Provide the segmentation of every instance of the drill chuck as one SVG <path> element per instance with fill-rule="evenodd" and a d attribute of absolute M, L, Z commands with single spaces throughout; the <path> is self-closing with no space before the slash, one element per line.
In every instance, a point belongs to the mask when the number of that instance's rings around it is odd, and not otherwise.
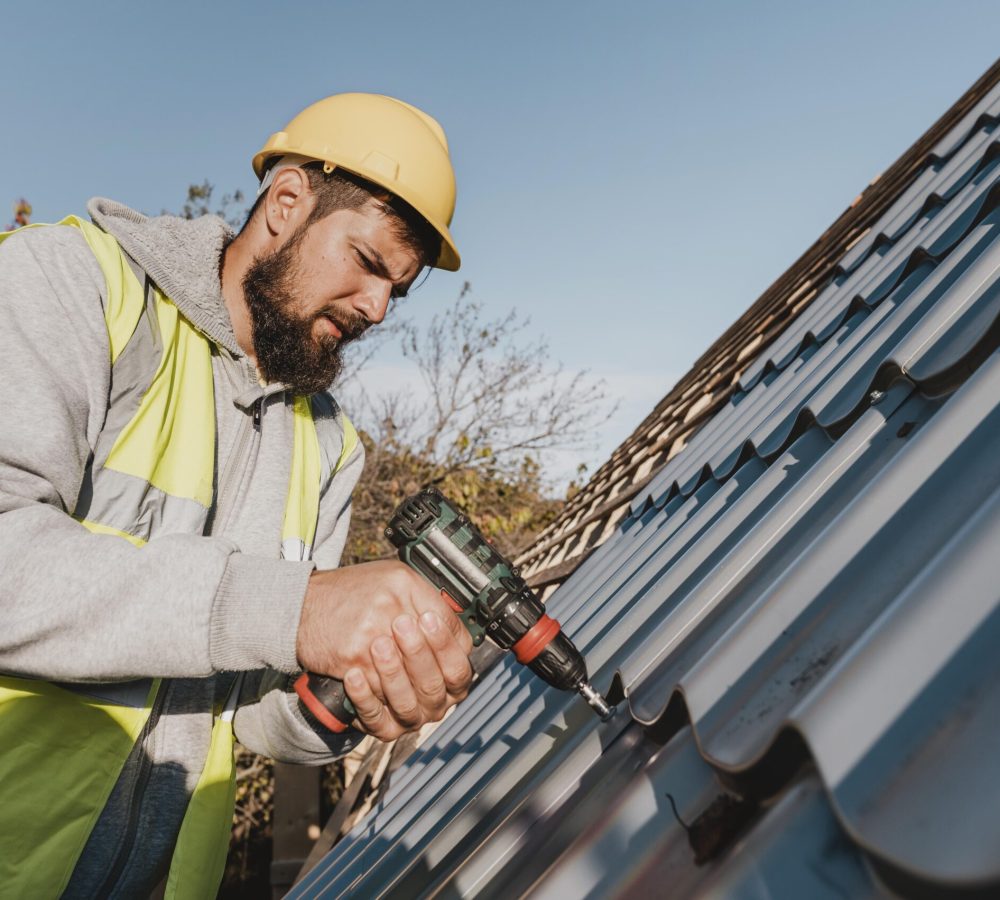
<path fill-rule="evenodd" d="M 572 691 L 577 689 L 578 685 L 589 681 L 585 662 L 581 654 L 566 635 L 560 630 L 537 656 L 527 664 L 531 670 L 549 684 L 561 690 Z"/>

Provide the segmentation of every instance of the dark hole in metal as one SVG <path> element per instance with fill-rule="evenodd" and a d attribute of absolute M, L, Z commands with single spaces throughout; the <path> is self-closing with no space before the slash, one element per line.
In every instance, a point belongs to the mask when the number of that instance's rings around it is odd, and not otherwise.
<path fill-rule="evenodd" d="M 748 825 L 758 812 L 759 804 L 754 801 L 737 797 L 731 794 L 719 794 L 704 812 L 690 824 L 687 830 L 690 846 L 694 852 L 696 865 L 703 865 L 722 853 Z"/>

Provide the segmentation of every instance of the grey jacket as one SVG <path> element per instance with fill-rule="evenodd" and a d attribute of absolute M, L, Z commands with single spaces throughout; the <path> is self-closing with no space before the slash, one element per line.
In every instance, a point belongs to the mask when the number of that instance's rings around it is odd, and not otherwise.
<path fill-rule="evenodd" d="M 289 686 L 296 669 L 295 638 L 307 580 L 314 567 L 336 567 L 346 540 L 352 491 L 364 464 L 361 444 L 323 489 L 312 563 L 280 561 L 281 526 L 290 467 L 293 416 L 282 386 L 260 387 L 254 369 L 237 346 L 220 290 L 219 257 L 230 234 L 222 219 L 148 218 L 112 201 L 95 199 L 87 207 L 96 224 L 111 234 L 212 343 L 217 425 L 216 480 L 226 482 L 224 509 L 213 509 L 206 535 L 174 534 L 156 538 L 140 550 L 125 542 L 96 538 L 71 518 L 88 460 L 108 410 L 111 385 L 108 338 L 102 309 L 106 291 L 104 277 L 78 228 L 25 229 L 0 244 L 0 371 L 9 389 L 0 421 L 0 672 L 67 682 L 121 681 L 165 677 L 160 710 L 132 754 L 73 874 L 68 896 L 146 896 L 165 873 L 187 801 L 201 773 L 212 726 L 212 705 L 228 692 L 237 672 L 246 672 L 234 724 L 238 740 L 252 750 L 283 761 L 321 764 L 347 752 L 355 741 L 308 725 Z M 337 404 L 330 395 L 318 399 L 317 432 L 336 460 L 343 440 Z M 252 410 L 259 400 L 259 431 L 252 426 Z"/>

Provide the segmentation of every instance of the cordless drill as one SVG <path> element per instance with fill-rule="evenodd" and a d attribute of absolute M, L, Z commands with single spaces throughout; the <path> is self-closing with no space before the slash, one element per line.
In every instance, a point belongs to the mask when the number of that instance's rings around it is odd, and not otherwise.
<path fill-rule="evenodd" d="M 605 721 L 615 712 L 590 684 L 584 658 L 554 620 L 547 615 L 540 600 L 520 575 L 518 570 L 489 544 L 469 518 L 435 488 L 427 488 L 401 502 L 384 533 L 397 550 L 400 559 L 433 584 L 469 630 L 474 646 L 479 646 L 487 636 L 503 650 L 513 650 L 517 659 L 551 685 L 562 690 L 576 690 Z M 305 672 L 297 680 L 294 687 L 306 709 L 323 725 L 336 733 L 348 729 L 356 713 L 339 679 Z"/>

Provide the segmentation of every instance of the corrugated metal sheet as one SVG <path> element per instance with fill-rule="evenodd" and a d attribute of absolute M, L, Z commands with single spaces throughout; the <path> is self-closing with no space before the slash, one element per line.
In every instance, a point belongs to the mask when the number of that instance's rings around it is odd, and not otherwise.
<path fill-rule="evenodd" d="M 804 314 L 745 371 L 737 391 L 633 500 L 628 517 L 551 598 L 549 607 L 587 656 L 595 685 L 625 699 L 613 720 L 601 724 L 578 698 L 553 691 L 508 658 L 397 774 L 376 813 L 329 854 L 294 892 L 294 896 L 691 896 L 816 897 L 1000 895 L 1000 516 L 1000 161 L 993 155 L 999 88 L 938 144 L 940 154 L 838 266 L 839 273 Z"/>
<path fill-rule="evenodd" d="M 549 593 L 619 526 L 634 499 L 691 438 L 735 394 L 750 387 L 767 372 L 795 359 L 803 347 L 856 311 L 857 304 L 876 304 L 884 298 L 877 292 L 894 289 L 887 268 L 897 265 L 905 277 L 927 252 L 947 251 L 955 233 L 964 233 L 967 222 L 936 218 L 960 192 L 985 188 L 982 178 L 970 188 L 970 182 L 995 161 L 1000 103 L 994 91 L 1000 77 L 999 61 L 881 176 L 875 179 L 821 237 L 716 341 L 575 496 L 518 560 L 530 583 Z M 964 202 L 947 207 L 951 216 L 976 216 L 976 205 Z"/>

